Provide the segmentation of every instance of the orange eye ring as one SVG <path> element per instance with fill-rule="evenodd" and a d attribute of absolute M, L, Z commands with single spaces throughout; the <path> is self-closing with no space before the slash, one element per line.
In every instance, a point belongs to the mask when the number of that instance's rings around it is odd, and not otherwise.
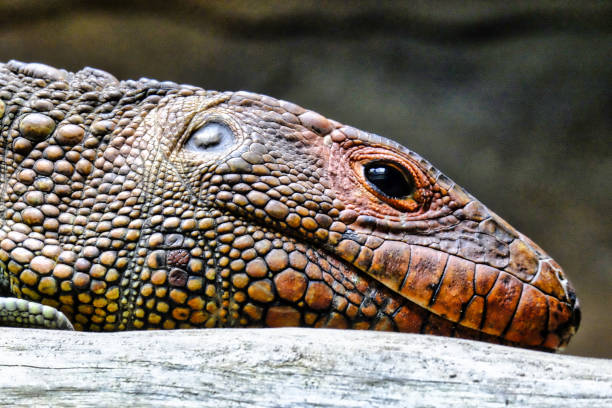
<path fill-rule="evenodd" d="M 400 211 L 413 213 L 425 210 L 429 201 L 431 194 L 430 188 L 431 184 L 428 178 L 418 166 L 405 157 L 389 150 L 372 147 L 364 147 L 353 152 L 350 157 L 351 165 L 356 177 L 365 189 L 380 200 Z M 385 192 L 368 178 L 368 170 L 380 163 L 380 167 L 386 167 L 396 177 L 402 177 L 403 181 L 399 178 L 398 183 L 405 183 L 410 186 L 409 194 L 397 196 Z M 391 191 L 402 191 L 401 186 L 388 185 Z"/>

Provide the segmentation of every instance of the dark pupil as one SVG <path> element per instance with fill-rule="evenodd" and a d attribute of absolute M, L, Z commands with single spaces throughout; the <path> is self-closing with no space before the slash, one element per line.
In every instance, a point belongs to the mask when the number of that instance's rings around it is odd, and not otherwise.
<path fill-rule="evenodd" d="M 414 192 L 414 184 L 400 171 L 393 166 L 384 163 L 374 162 L 365 166 L 365 176 L 372 185 L 381 192 L 391 198 L 402 198 L 408 196 Z"/>

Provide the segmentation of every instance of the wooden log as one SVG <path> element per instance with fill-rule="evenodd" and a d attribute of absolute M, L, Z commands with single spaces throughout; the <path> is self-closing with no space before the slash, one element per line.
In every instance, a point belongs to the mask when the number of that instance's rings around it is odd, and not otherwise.
<path fill-rule="evenodd" d="M 90 333 L 25 329 L 0 328 L 0 406 L 143 406 L 220 407 L 233 406 L 288 407 L 324 406 L 337 407 L 396 407 L 407 406 L 430 407 L 450 406 L 463 407 L 612 407 L 612 360 L 586 358 L 533 351 L 459 339 L 395 333 L 293 328 L 277 329 L 224 329 L 105 333 Z"/>

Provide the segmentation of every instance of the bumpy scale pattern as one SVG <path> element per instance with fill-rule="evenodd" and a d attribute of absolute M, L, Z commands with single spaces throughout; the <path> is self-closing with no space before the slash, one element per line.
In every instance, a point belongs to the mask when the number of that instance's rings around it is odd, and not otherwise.
<path fill-rule="evenodd" d="M 43 65 L 12 62 L 0 66 L 0 113 L 2 117 L 0 185 L 0 295 L 26 299 L 62 312 L 77 330 L 115 330 L 159 328 L 304 326 L 421 332 L 553 349 L 565 345 L 578 325 L 579 313 L 575 295 L 559 266 L 546 253 L 413 152 L 389 140 L 341 124 L 293 104 L 257 94 L 206 91 L 195 87 L 146 79 L 119 82 L 109 74 L 89 67 L 75 74 Z M 401 165 L 417 186 L 414 194 L 406 199 L 385 198 L 363 178 L 362 166 L 376 159 Z M 193 132 L 211 122 L 224 124 L 236 138 L 226 149 L 197 152 L 184 147 Z M 13 317 L 3 318 L 0 302 L 0 324 L 46 326 Z"/>

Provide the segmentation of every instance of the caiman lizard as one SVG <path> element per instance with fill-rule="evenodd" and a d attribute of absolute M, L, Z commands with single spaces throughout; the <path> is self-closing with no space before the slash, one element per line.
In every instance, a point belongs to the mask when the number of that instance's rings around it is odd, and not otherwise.
<path fill-rule="evenodd" d="M 306 326 L 416 332 L 468 338 L 549 350 L 565 346 L 580 322 L 578 301 L 560 266 L 545 252 L 417 154 L 388 139 L 347 126 L 289 102 L 249 92 L 220 92 L 148 79 L 119 81 L 107 73 L 90 67 L 74 73 L 40 64 L 13 61 L 0 65 L 0 195 L 0 325 L 102 331 L 185 328 Z"/>

